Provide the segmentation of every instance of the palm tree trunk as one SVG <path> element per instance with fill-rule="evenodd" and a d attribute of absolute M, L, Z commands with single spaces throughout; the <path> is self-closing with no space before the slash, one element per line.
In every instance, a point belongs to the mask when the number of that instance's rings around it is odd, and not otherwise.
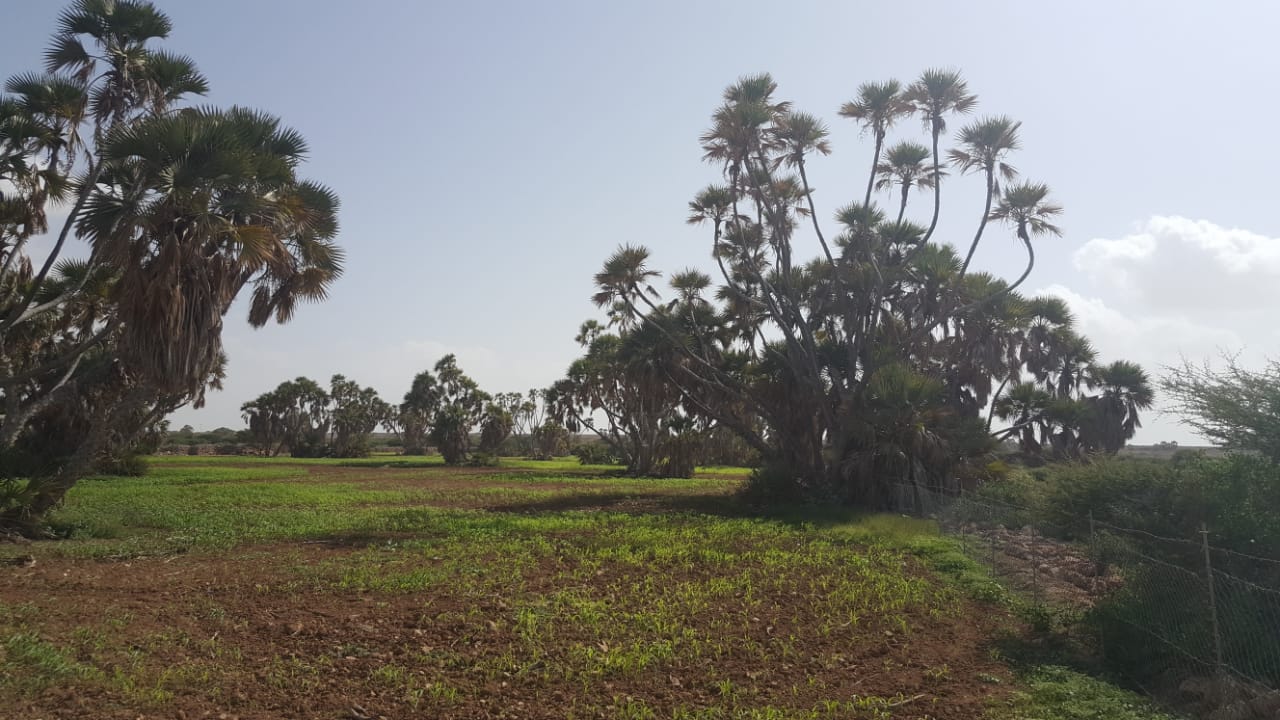
<path fill-rule="evenodd" d="M 1027 279 L 1035 264 L 1035 255 L 1033 246 L 1030 240 L 1024 223 L 1019 226 L 1017 232 L 1019 239 L 1023 242 L 1028 254 L 1028 263 L 1025 270 L 1014 283 L 986 297 L 958 308 L 951 315 L 955 317 L 987 304 L 1002 296 L 1010 294 L 1015 290 Z"/>
<path fill-rule="evenodd" d="M 34 532 L 45 515 L 59 504 L 68 492 L 89 470 L 107 444 L 112 433 L 124 425 L 123 421 L 146 403 L 150 391 L 140 386 L 132 389 L 120 401 L 93 424 L 75 452 L 54 475 L 32 481 L 31 489 L 35 491 L 31 501 L 0 514 L 0 528 L 11 528 L 28 535 Z"/>
<path fill-rule="evenodd" d="M 896 221 L 900 224 L 905 213 L 905 209 L 907 205 L 910 183 L 905 181 L 902 185 L 900 206 Z"/>
<path fill-rule="evenodd" d="M 877 168 L 884 138 L 884 132 L 877 129 L 875 133 L 875 142 L 873 159 L 871 170 L 866 189 L 864 204 L 869 206 Z"/>
<path fill-rule="evenodd" d="M 988 167 L 986 174 L 986 198 L 985 205 L 981 220 L 974 238 L 972 242 L 960 271 L 960 278 L 964 276 L 978 246 L 989 218 L 994 192 L 994 167 Z"/>
<path fill-rule="evenodd" d="M 802 158 L 798 165 L 806 199 L 810 212 L 810 217 L 816 234 L 819 240 L 825 255 L 829 262 L 834 266 L 835 262 L 832 254 L 821 230 L 816 213 L 815 205 L 813 201 L 804 162 Z M 868 186 L 868 202 L 870 191 L 870 183 Z M 874 170 L 872 177 L 874 180 Z M 877 146 L 877 155 L 879 151 Z"/>
<path fill-rule="evenodd" d="M 1033 245 L 1031 242 L 1026 229 L 1025 224 L 1020 224 L 1018 228 L 1017 235 L 1024 245 L 1028 256 L 1028 260 L 1026 268 L 1020 277 L 1011 285 L 1003 291 L 1004 295 L 1012 292 L 1024 282 L 1033 270 L 1035 262 L 1035 254 Z"/>
<path fill-rule="evenodd" d="M 927 244 L 935 230 L 939 219 L 940 211 L 940 188 L 941 184 L 940 173 L 939 142 L 940 130 L 940 120 L 935 117 L 932 123 L 932 148 L 933 164 L 934 208 L 930 225 L 920 246 Z"/>
<path fill-rule="evenodd" d="M 1001 394 L 1004 390 L 1009 381 L 1011 375 L 1003 380 L 992 397 L 991 402 L 986 422 L 986 428 L 988 433 L 990 433 L 996 402 L 997 403 Z"/>

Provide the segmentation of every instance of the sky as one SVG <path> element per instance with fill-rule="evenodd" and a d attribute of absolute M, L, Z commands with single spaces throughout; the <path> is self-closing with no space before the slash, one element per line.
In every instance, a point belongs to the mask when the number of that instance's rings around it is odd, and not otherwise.
<path fill-rule="evenodd" d="M 831 229 L 834 210 L 862 194 L 872 145 L 838 110 L 863 81 L 910 80 L 929 67 L 960 68 L 980 100 L 973 118 L 1003 113 L 1022 121 L 1023 149 L 1010 159 L 1026 178 L 1048 183 L 1064 208 L 1062 237 L 1037 242 L 1037 265 L 1024 290 L 1065 297 L 1102 358 L 1138 361 L 1156 378 L 1183 357 L 1199 361 L 1238 351 L 1247 366 L 1280 355 L 1280 324 L 1271 321 L 1280 274 L 1280 220 L 1274 202 L 1280 56 L 1273 49 L 1280 4 L 1255 2 L 1072 2 L 917 0 L 911 3 L 648 0 L 644 2 L 315 2 L 311 0 L 169 0 L 158 3 L 176 25 L 166 48 L 192 56 L 212 83 L 208 104 L 253 106 L 276 114 L 308 137 L 311 153 L 303 174 L 338 191 L 347 270 L 325 303 L 303 307 L 291 324 L 252 330 L 240 304 L 228 316 L 224 339 L 230 362 L 224 391 L 211 393 L 206 407 L 176 412 L 173 425 L 242 427 L 239 405 L 289 378 L 346 375 L 397 402 L 415 374 L 452 351 L 465 371 L 491 392 L 545 387 L 560 377 L 580 349 L 572 340 L 582 320 L 600 316 L 591 303 L 593 273 L 619 243 L 646 245 L 656 269 L 710 268 L 708 229 L 686 226 L 686 202 L 718 173 L 702 161 L 698 140 L 725 87 L 741 75 L 772 72 L 783 98 L 829 123 L 833 153 L 808 165 L 820 219 Z M 0 74 L 36 69 L 62 3 L 51 0 L 6 0 Z M 938 238 L 967 244 L 982 211 L 982 182 L 974 175 L 946 183 Z M 1010 279 L 1021 273 L 1026 256 L 1006 230 L 992 228 L 974 260 L 978 267 Z M 1173 414 L 1157 410 L 1146 416 L 1135 442 L 1198 442 Z M 918 121 L 896 126 L 890 140 L 924 138 Z"/>

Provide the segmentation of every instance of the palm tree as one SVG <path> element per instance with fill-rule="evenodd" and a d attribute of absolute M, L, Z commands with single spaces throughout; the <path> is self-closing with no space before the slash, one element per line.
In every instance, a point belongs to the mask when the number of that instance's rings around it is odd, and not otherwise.
<path fill-rule="evenodd" d="M 902 220 L 907 204 L 909 191 L 913 186 L 923 189 L 933 188 L 937 179 L 925 162 L 930 158 L 930 149 L 918 143 L 903 140 L 889 148 L 883 161 L 877 165 L 876 171 L 879 178 L 874 186 L 880 190 L 889 189 L 896 185 L 900 187 L 900 205 L 897 217 L 898 222 Z"/>
<path fill-rule="evenodd" d="M 78 126 L 87 113 L 93 120 L 95 146 L 105 145 L 112 128 L 128 120 L 165 113 L 184 96 L 207 94 L 208 84 L 191 59 L 147 47 L 151 41 L 167 38 L 173 27 L 169 17 L 145 0 L 77 0 L 59 16 L 57 32 L 45 54 L 46 70 L 54 76 L 44 83 L 61 91 L 64 100 L 81 104 L 73 122 L 63 127 L 53 126 L 67 136 L 62 148 L 64 163 L 69 170 L 80 147 Z M 28 294 L 0 322 L 0 333 L 36 314 L 29 307 L 32 295 L 49 274 L 96 186 L 103 164 L 90 155 L 78 197 L 49 255 L 34 279 Z M 40 77 L 29 75 L 14 80 L 28 86 Z M 43 305 L 39 311 L 46 312 L 55 307 L 56 303 Z"/>
<path fill-rule="evenodd" d="M 1050 341 L 1039 378 L 1047 390 L 1059 398 L 1069 398 L 1079 394 L 1083 388 L 1093 388 L 1096 384 L 1094 373 L 1097 354 L 1091 343 L 1083 337 L 1068 328 L 1054 334 Z"/>
<path fill-rule="evenodd" d="M 1043 413 L 1053 398 L 1047 393 L 1036 387 L 1033 383 L 1017 382 L 1010 386 L 1005 394 L 997 398 L 993 405 L 993 411 L 996 417 L 1013 423 L 1011 427 L 996 434 L 996 436 L 1018 434 L 1022 452 L 1028 454 L 1039 454 L 1042 445 L 1036 440 L 1036 429 L 1044 423 Z"/>
<path fill-rule="evenodd" d="M 913 112 L 915 107 L 903 96 L 901 85 L 897 80 L 892 79 L 884 82 L 868 82 L 859 86 L 857 99 L 845 103 L 839 111 L 840 115 L 857 121 L 862 125 L 864 130 L 873 133 L 874 147 L 871 175 L 868 180 L 864 204 L 869 204 L 873 185 L 878 169 L 881 151 L 887 132 L 898 119 Z"/>
<path fill-rule="evenodd" d="M 946 117 L 951 114 L 968 114 L 978 102 L 976 96 L 968 93 L 967 84 L 958 71 L 933 68 L 924 71 L 920 78 L 907 88 L 904 97 L 921 116 L 932 137 L 933 177 L 938 179 L 941 168 L 939 141 L 941 135 L 946 129 Z M 934 182 L 934 209 L 932 219 L 924 241 L 929 241 L 936 228 L 940 212 L 940 182 Z"/>
<path fill-rule="evenodd" d="M 1023 243 L 1028 255 L 1028 264 L 1022 275 L 1009 287 L 1008 292 L 1019 286 L 1028 277 L 1034 266 L 1035 256 L 1031 236 L 1048 235 L 1061 236 L 1061 229 L 1048 221 L 1063 212 L 1061 206 L 1048 202 L 1049 189 L 1046 184 L 1025 182 L 1006 189 L 998 205 L 990 212 L 989 219 L 1006 221 L 1014 226 L 1017 237 Z"/>
<path fill-rule="evenodd" d="M 163 113 L 176 99 L 188 94 L 204 95 L 208 89 L 207 82 L 189 59 L 147 47 L 150 41 L 167 38 L 172 30 L 171 20 L 150 2 L 138 0 L 77 0 L 59 16 L 57 33 L 45 54 L 47 72 L 65 72 L 91 86 L 91 112 L 98 132 L 139 112 Z M 97 82 L 88 83 L 98 73 L 99 65 L 104 66 Z"/>
<path fill-rule="evenodd" d="M 704 307 L 709 304 L 702 294 L 711 284 L 711 277 L 693 268 L 690 268 L 672 275 L 669 284 L 677 294 L 677 298 L 669 304 L 669 309 L 681 306 L 687 308 Z"/>
<path fill-rule="evenodd" d="M 828 131 L 825 124 L 810 114 L 797 112 L 789 112 L 779 116 L 773 135 L 781 146 L 784 153 L 779 159 L 790 166 L 798 169 L 802 183 L 802 191 L 816 235 L 829 262 L 835 262 L 818 222 L 805 167 L 805 155 L 812 152 L 824 155 L 831 154 L 830 145 L 827 139 Z"/>
<path fill-rule="evenodd" d="M 100 262 L 121 272 L 113 293 L 124 328 L 120 352 L 136 363 L 135 369 L 159 390 L 184 393 L 200 386 L 220 348 L 221 319 L 240 290 L 250 284 L 249 322 L 259 328 L 272 318 L 287 323 L 300 301 L 322 300 L 342 269 L 342 253 L 332 241 L 337 232 L 337 199 L 328 188 L 297 178 L 296 170 L 308 150 L 301 136 L 269 115 L 241 109 L 225 111 L 190 111 L 179 115 L 152 117 L 111 132 L 100 148 L 103 165 L 99 191 L 88 204 L 78 225 Z"/>
<path fill-rule="evenodd" d="M 637 297 L 654 309 L 649 296 L 657 297 L 658 293 L 649 283 L 654 278 L 659 277 L 661 273 L 649 270 L 647 266 L 649 252 L 645 247 L 626 245 L 622 245 L 605 262 L 602 271 L 596 274 L 595 283 L 600 290 L 592 297 L 595 304 L 600 307 L 621 301 L 632 315 L 643 315 L 633 303 Z"/>
<path fill-rule="evenodd" d="M 981 171 L 985 174 L 986 190 L 985 204 L 979 226 L 962 266 L 961 275 L 966 272 L 979 243 L 990 215 L 993 199 L 1000 191 L 1000 179 L 1011 182 L 1017 175 L 1017 170 L 1003 160 L 1006 155 L 1019 147 L 1018 130 L 1022 124 L 1004 116 L 997 116 L 983 119 L 962 129 L 959 135 L 961 147 L 949 151 L 949 158 L 962 172 Z"/>
<path fill-rule="evenodd" d="M 1147 373 L 1137 364 L 1121 360 L 1096 369 L 1095 376 L 1102 391 L 1095 401 L 1095 410 L 1099 427 L 1102 449 L 1111 454 L 1117 453 L 1141 426 L 1139 411 L 1149 409 L 1154 401 L 1154 394 Z"/>

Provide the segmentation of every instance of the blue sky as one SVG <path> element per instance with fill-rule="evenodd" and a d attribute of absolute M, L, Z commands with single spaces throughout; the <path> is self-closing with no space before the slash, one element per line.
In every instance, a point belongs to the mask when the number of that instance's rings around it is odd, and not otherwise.
<path fill-rule="evenodd" d="M 168 48 L 194 56 L 212 83 L 211 104 L 245 104 L 274 112 L 307 135 L 313 152 L 306 173 L 340 193 L 347 272 L 326 304 L 306 307 L 291 325 L 251 331 L 238 307 L 228 319 L 229 378 L 205 409 L 179 411 L 176 424 L 240 426 L 239 404 L 289 378 L 304 374 L 322 381 L 339 371 L 398 400 L 414 375 L 448 351 L 489 391 L 525 389 L 552 383 L 577 353 L 572 338 L 580 321 L 593 316 L 591 274 L 618 243 L 647 244 L 656 267 L 669 271 L 709 264 L 706 230 L 684 226 L 685 202 L 716 173 L 701 161 L 697 140 L 724 86 L 740 75 L 769 70 L 780 84 L 780 96 L 829 121 L 835 154 L 810 166 L 821 218 L 860 193 L 870 159 L 870 144 L 836 110 L 865 80 L 911 79 L 930 65 L 960 68 L 981 100 L 976 115 L 1005 113 L 1023 121 L 1024 149 L 1012 161 L 1026 177 L 1048 182 L 1065 208 L 1064 237 L 1039 243 L 1039 263 L 1027 286 L 1066 296 L 1105 359 L 1128 358 L 1158 373 L 1159 365 L 1244 347 L 1246 360 L 1278 354 L 1271 289 L 1280 277 L 1280 222 L 1272 208 L 1278 58 L 1272 49 L 1280 8 L 1269 3 L 790 2 L 312 2 L 300 0 L 159 2 L 176 23 Z M 6 75 L 34 68 L 62 3 L 51 0 L 7 0 L 0 70 Z M 981 213 L 980 180 L 964 177 L 945 186 L 942 238 L 965 238 Z M 978 266 L 1013 278 L 1024 257 L 1010 236 L 989 232 L 977 260 Z M 1193 439 L 1172 417 L 1152 417 L 1137 440 Z M 897 127 L 894 138 L 920 138 L 917 123 Z"/>

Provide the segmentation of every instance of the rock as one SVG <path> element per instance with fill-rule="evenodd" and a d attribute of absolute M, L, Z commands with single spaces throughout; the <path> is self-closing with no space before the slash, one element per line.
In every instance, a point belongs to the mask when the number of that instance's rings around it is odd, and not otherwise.
<path fill-rule="evenodd" d="M 1255 716 L 1248 702 L 1242 701 L 1238 701 L 1217 710 L 1208 715 L 1207 720 L 1254 720 Z"/>
<path fill-rule="evenodd" d="M 1251 710 L 1256 718 L 1275 718 L 1280 717 L 1280 692 L 1271 692 L 1254 698 L 1249 704 Z"/>
<path fill-rule="evenodd" d="M 1178 689 L 1181 694 L 1188 699 L 1197 701 L 1207 699 L 1213 692 L 1213 681 L 1211 678 L 1196 676 L 1192 676 L 1183 681 L 1180 685 Z"/>

